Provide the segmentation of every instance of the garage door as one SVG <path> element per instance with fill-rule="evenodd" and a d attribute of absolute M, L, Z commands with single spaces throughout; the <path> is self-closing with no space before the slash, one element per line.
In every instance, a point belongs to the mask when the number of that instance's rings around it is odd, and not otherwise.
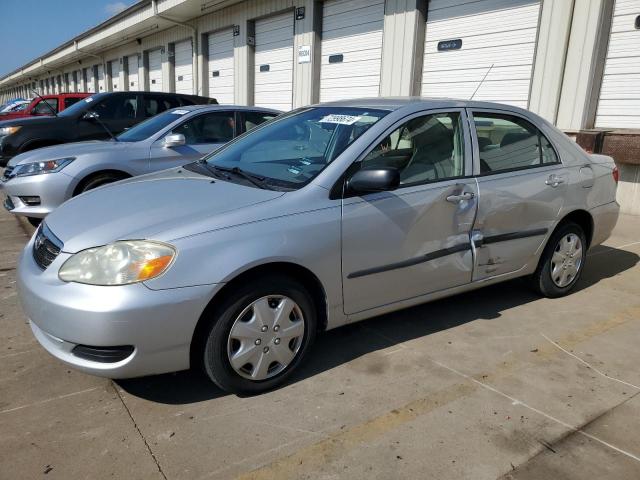
<path fill-rule="evenodd" d="M 379 96 L 384 14 L 384 0 L 327 0 L 323 5 L 321 54 L 320 94 L 320 102 L 360 97 L 372 97 Z"/>
<path fill-rule="evenodd" d="M 111 81 L 112 91 L 118 91 L 122 90 L 122 86 L 120 82 L 120 64 L 118 59 L 110 61 L 111 75 Z"/>
<path fill-rule="evenodd" d="M 595 123 L 595 127 L 618 128 L 640 128 L 640 31 L 635 28 L 636 17 L 640 16 L 640 0 L 616 0 L 603 78 L 598 105 Z"/>
<path fill-rule="evenodd" d="M 98 92 L 102 92 L 106 91 L 106 90 L 104 68 L 105 67 L 101 64 L 97 66 Z"/>
<path fill-rule="evenodd" d="M 139 85 L 138 78 L 138 74 L 139 64 L 137 55 L 134 55 L 127 57 L 127 71 L 128 89 L 131 91 L 136 91 L 140 90 Z"/>
<path fill-rule="evenodd" d="M 191 39 L 184 41 L 175 43 L 174 48 L 174 68 L 175 90 L 176 93 L 188 94 L 193 94 L 193 81 L 192 58 L 192 44 Z"/>
<path fill-rule="evenodd" d="M 149 91 L 162 91 L 162 63 L 161 52 L 158 48 L 158 50 L 149 51 L 148 57 L 149 65 Z"/>
<path fill-rule="evenodd" d="M 292 109 L 293 85 L 293 41 L 294 33 L 293 12 L 282 14 L 255 21 L 255 48 L 254 105 L 273 108 L 285 111 Z"/>
<path fill-rule="evenodd" d="M 429 4 L 427 18 L 422 90 L 422 96 L 469 99 L 475 94 L 474 99 L 500 102 L 526 108 L 528 104 L 536 41 L 540 4 L 539 0 L 482 0 L 471 2 L 467 0 L 431 0 Z"/>
<path fill-rule="evenodd" d="M 234 104 L 234 42 L 233 31 L 232 28 L 210 34 L 208 38 L 208 53 L 209 97 L 217 99 L 218 103 L 223 104 Z"/>
<path fill-rule="evenodd" d="M 83 72 L 83 76 L 85 83 L 85 87 L 86 87 L 85 91 L 89 93 L 95 93 L 95 85 L 94 81 L 93 68 L 86 68 Z"/>

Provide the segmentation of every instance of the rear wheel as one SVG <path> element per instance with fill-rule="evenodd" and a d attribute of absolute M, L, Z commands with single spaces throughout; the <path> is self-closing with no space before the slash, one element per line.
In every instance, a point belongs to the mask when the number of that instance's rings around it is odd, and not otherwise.
<path fill-rule="evenodd" d="M 271 276 L 248 283 L 230 296 L 212 313 L 212 324 L 208 331 L 203 354 L 203 361 L 206 373 L 215 384 L 227 391 L 244 394 L 256 394 L 283 384 L 299 365 L 315 339 L 317 318 L 312 299 L 304 287 L 288 278 L 280 276 Z"/>
<path fill-rule="evenodd" d="M 580 226 L 572 222 L 569 222 L 559 226 L 550 238 L 541 258 L 537 269 L 532 278 L 534 288 L 541 294 L 550 298 L 554 298 L 566 295 L 572 290 L 579 279 L 583 269 L 586 258 L 587 243 L 584 232 Z"/>

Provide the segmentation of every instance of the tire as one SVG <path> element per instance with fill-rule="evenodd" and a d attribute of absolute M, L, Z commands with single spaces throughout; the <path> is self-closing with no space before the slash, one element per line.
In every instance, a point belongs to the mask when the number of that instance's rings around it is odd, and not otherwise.
<path fill-rule="evenodd" d="M 41 223 L 43 219 L 42 218 L 30 217 L 26 217 L 29 223 L 33 226 L 37 228 Z"/>
<path fill-rule="evenodd" d="M 87 178 L 89 179 L 84 180 L 80 188 L 78 189 L 77 194 L 83 193 L 98 187 L 121 180 L 124 178 L 123 176 L 111 173 L 103 173 Z"/>
<path fill-rule="evenodd" d="M 317 315 L 312 298 L 303 286 L 287 277 L 278 275 L 271 275 L 247 283 L 239 288 L 211 312 L 211 324 L 207 332 L 202 355 L 204 370 L 211 380 L 223 390 L 238 394 L 258 394 L 282 385 L 299 366 L 315 339 L 317 328 Z M 283 308 L 285 312 L 291 310 L 290 315 L 277 317 L 277 310 Z M 295 333 L 296 337 L 288 338 Z M 233 366 L 231 358 L 235 358 Z"/>
<path fill-rule="evenodd" d="M 550 298 L 555 298 L 567 295 L 574 288 L 582 273 L 586 259 L 587 243 L 583 229 L 577 223 L 567 222 L 559 226 L 550 237 L 541 257 L 537 268 L 531 279 L 534 289 L 543 296 Z M 574 249 L 570 248 L 573 241 Z"/>

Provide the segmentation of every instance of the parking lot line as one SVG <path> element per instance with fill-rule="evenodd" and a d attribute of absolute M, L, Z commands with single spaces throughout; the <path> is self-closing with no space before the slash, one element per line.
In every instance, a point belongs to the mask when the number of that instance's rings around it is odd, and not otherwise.
<path fill-rule="evenodd" d="M 547 336 L 542 333 L 540 334 L 549 342 L 568 355 L 574 358 L 587 367 L 602 376 L 610 380 L 616 381 L 627 386 L 629 386 L 637 390 L 640 390 L 640 387 L 620 379 L 612 377 L 596 368 L 596 367 L 574 354 L 565 349 L 557 343 L 552 340 Z"/>

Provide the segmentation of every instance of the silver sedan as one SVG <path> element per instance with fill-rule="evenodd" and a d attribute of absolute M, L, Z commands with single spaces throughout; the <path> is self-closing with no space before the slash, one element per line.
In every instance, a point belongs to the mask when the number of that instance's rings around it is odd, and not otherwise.
<path fill-rule="evenodd" d="M 102 185 L 126 178 L 178 166 L 195 161 L 248 130 L 278 115 L 279 111 L 254 107 L 210 105 L 198 105 L 172 109 L 151 118 L 118 135 L 114 141 L 94 141 L 64 144 L 30 151 L 14 157 L 9 163 L 0 182 L 0 189 L 5 195 L 4 205 L 11 213 L 27 217 L 35 224 L 69 198 Z"/>
<path fill-rule="evenodd" d="M 578 282 L 590 248 L 606 240 L 619 217 L 616 197 L 617 171 L 611 157 L 589 155 L 544 119 L 516 107 L 473 101 L 374 98 L 304 107 L 282 116 L 229 143 L 200 162 L 111 184 L 71 200 L 48 216 L 20 256 L 18 278 L 20 298 L 36 338 L 54 357 L 83 371 L 118 379 L 200 367 L 224 390 L 254 394 L 284 383 L 301 363 L 319 332 L 399 309 L 517 277 L 527 277 L 533 288 L 549 298 L 568 294 Z"/>

